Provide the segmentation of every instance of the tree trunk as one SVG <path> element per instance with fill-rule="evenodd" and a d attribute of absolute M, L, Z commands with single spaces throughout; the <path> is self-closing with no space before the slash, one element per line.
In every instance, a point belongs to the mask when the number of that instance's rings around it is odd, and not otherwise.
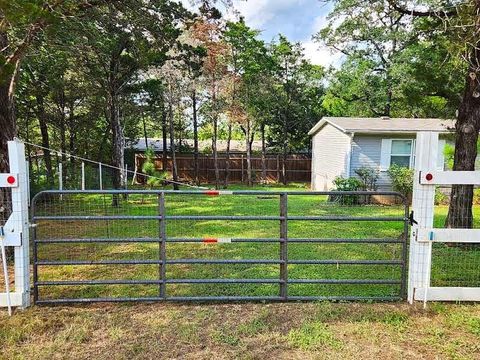
<path fill-rule="evenodd" d="M 288 129 L 287 125 L 288 123 L 286 114 L 284 114 L 283 133 L 283 144 L 282 149 L 283 147 L 282 154 L 282 179 L 283 185 L 287 185 L 287 171 L 286 166 L 288 151 L 288 142 L 287 144 L 288 138 Z"/>
<path fill-rule="evenodd" d="M 165 109 L 164 100 L 162 97 L 161 113 L 162 112 L 161 116 L 162 128 L 162 168 L 164 172 L 167 172 L 168 168 L 168 159 L 167 146 L 168 148 L 167 141 L 167 113 Z"/>
<path fill-rule="evenodd" d="M 230 150 L 232 134 L 232 125 L 230 122 L 228 125 L 227 145 L 226 151 L 225 168 L 225 173 L 224 188 L 227 188 L 229 183 L 230 169 Z"/>
<path fill-rule="evenodd" d="M 112 163 L 115 168 L 113 179 L 113 185 L 114 189 L 121 189 L 124 182 L 124 151 L 125 141 L 123 131 L 120 120 L 119 112 L 118 95 L 114 91 L 110 91 L 108 100 L 111 131 L 112 137 Z M 112 206 L 118 206 L 118 196 L 112 196 Z"/>
<path fill-rule="evenodd" d="M 262 152 L 261 156 L 262 176 L 262 182 L 265 183 L 267 182 L 266 160 L 266 150 L 265 131 L 265 124 L 262 123 L 261 128 L 261 134 Z"/>
<path fill-rule="evenodd" d="M 172 163 L 172 172 L 173 182 L 174 180 L 173 186 L 174 190 L 179 190 L 178 181 L 178 176 L 176 158 L 176 152 L 174 140 L 175 140 L 174 134 L 174 130 L 173 107 L 170 99 L 169 104 L 168 114 L 169 120 L 169 129 L 170 143 L 170 147 Z"/>
<path fill-rule="evenodd" d="M 213 158 L 214 162 L 215 182 L 215 188 L 219 190 L 220 178 L 218 162 L 217 140 L 218 138 L 218 118 L 217 114 L 214 114 L 213 125 L 212 147 Z"/>
<path fill-rule="evenodd" d="M 196 185 L 200 187 L 199 168 L 199 156 L 198 133 L 198 128 L 197 107 L 197 103 L 196 92 L 197 91 L 193 90 L 192 95 L 192 101 L 193 123 L 194 146 L 194 180 Z"/>
<path fill-rule="evenodd" d="M 145 143 L 145 147 L 148 151 L 148 140 L 146 124 L 145 116 L 143 110 L 142 112 L 142 120 L 144 137 Z"/>
<path fill-rule="evenodd" d="M 53 188 L 54 182 L 54 176 L 51 156 L 49 138 L 48 127 L 47 123 L 48 123 L 47 115 L 45 110 L 44 97 L 41 89 L 38 89 L 36 96 L 36 113 L 39 123 L 40 130 L 41 134 L 41 141 L 43 149 L 43 157 L 45 165 L 46 170 L 46 174 L 47 184 L 50 188 Z"/>
<path fill-rule="evenodd" d="M 473 49 L 470 58 L 469 72 L 466 78 L 466 83 L 463 98 L 459 108 L 458 117 L 456 124 L 456 136 L 453 171 L 474 171 L 477 154 L 477 148 L 478 136 L 480 129 L 480 91 L 478 83 L 480 79 L 480 71 L 477 66 L 480 62 L 480 51 Z M 473 197 L 473 185 L 453 185 L 450 200 L 450 204 L 445 226 L 449 228 L 472 228 L 473 224 L 473 215 L 472 211 Z M 477 28 L 480 28 L 480 20 L 477 20 Z M 477 49 L 480 45 L 480 40 L 476 45 Z M 480 6 L 477 1 L 477 6 L 480 11 Z"/>
<path fill-rule="evenodd" d="M 251 131 L 250 120 L 247 120 L 246 128 L 245 129 L 246 149 L 247 172 L 247 183 L 248 187 L 253 185 L 252 177 L 252 173 L 251 152 L 251 141 L 250 143 Z"/>

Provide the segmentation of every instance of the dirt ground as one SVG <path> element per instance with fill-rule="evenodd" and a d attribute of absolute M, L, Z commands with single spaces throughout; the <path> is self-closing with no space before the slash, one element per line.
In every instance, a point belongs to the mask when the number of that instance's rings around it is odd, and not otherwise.
<path fill-rule="evenodd" d="M 480 305 L 430 304 L 426 311 L 420 304 L 413 306 L 401 304 L 318 303 L 260 304 L 104 304 L 83 306 L 33 307 L 25 311 L 18 311 L 9 319 L 4 311 L 0 311 L 0 359 L 234 359 L 480 359 Z"/>

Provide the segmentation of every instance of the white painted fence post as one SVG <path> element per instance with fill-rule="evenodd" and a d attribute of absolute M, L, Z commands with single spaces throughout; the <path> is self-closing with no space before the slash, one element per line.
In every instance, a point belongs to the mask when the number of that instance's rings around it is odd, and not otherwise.
<path fill-rule="evenodd" d="M 415 171 L 414 175 L 413 188 L 412 210 L 414 217 L 418 224 L 412 226 L 410 242 L 409 272 L 408 283 L 408 299 L 409 303 L 413 303 L 416 289 L 425 289 L 425 296 L 430 283 L 430 276 L 432 243 L 418 242 L 417 237 L 418 229 L 433 228 L 433 222 L 435 190 L 435 185 L 424 185 L 420 184 L 420 171 L 436 171 L 438 148 L 438 133 L 430 132 L 420 132 L 417 134 L 416 147 Z"/>
<path fill-rule="evenodd" d="M 99 163 L 99 189 L 102 190 L 103 190 L 103 186 L 102 171 L 102 165 L 103 164 Z"/>
<path fill-rule="evenodd" d="M 83 161 L 81 164 L 81 189 L 82 191 L 85 190 L 85 164 Z"/>
<path fill-rule="evenodd" d="M 59 190 L 62 191 L 63 189 L 63 164 L 61 162 L 58 164 L 58 168 L 59 184 Z"/>
<path fill-rule="evenodd" d="M 10 301 L 12 306 L 27 308 L 30 304 L 30 288 L 29 265 L 29 223 L 28 200 L 29 202 L 27 163 L 25 157 L 25 148 L 22 142 L 16 140 L 8 142 L 8 153 L 9 157 L 10 173 L 6 175 L 6 183 L 1 185 L 5 187 L 11 187 L 12 212 L 4 226 L 4 246 L 14 246 L 14 273 L 15 291 L 10 294 Z M 7 302 L 7 293 L 0 293 L 0 306 L 6 306 Z"/>

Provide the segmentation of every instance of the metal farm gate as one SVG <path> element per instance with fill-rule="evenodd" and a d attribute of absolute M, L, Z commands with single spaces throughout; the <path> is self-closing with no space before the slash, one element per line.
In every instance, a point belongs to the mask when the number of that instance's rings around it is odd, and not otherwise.
<path fill-rule="evenodd" d="M 235 301 L 258 300 L 272 301 L 307 300 L 400 300 L 406 297 L 406 264 L 408 221 L 408 206 L 403 196 L 390 192 L 313 192 L 240 191 L 47 191 L 37 194 L 32 201 L 33 268 L 34 300 L 36 304 L 106 301 Z"/>

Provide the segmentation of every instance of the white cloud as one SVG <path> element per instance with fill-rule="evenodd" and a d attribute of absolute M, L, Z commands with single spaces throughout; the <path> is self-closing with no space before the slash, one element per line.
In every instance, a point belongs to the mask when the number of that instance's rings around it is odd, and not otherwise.
<path fill-rule="evenodd" d="M 317 65 L 321 65 L 325 67 L 333 66 L 337 68 L 341 65 L 342 59 L 342 54 L 336 51 L 333 51 L 327 47 L 319 44 L 310 40 L 306 41 L 302 41 L 302 45 L 304 48 L 304 53 L 306 58 L 312 63 Z"/>

